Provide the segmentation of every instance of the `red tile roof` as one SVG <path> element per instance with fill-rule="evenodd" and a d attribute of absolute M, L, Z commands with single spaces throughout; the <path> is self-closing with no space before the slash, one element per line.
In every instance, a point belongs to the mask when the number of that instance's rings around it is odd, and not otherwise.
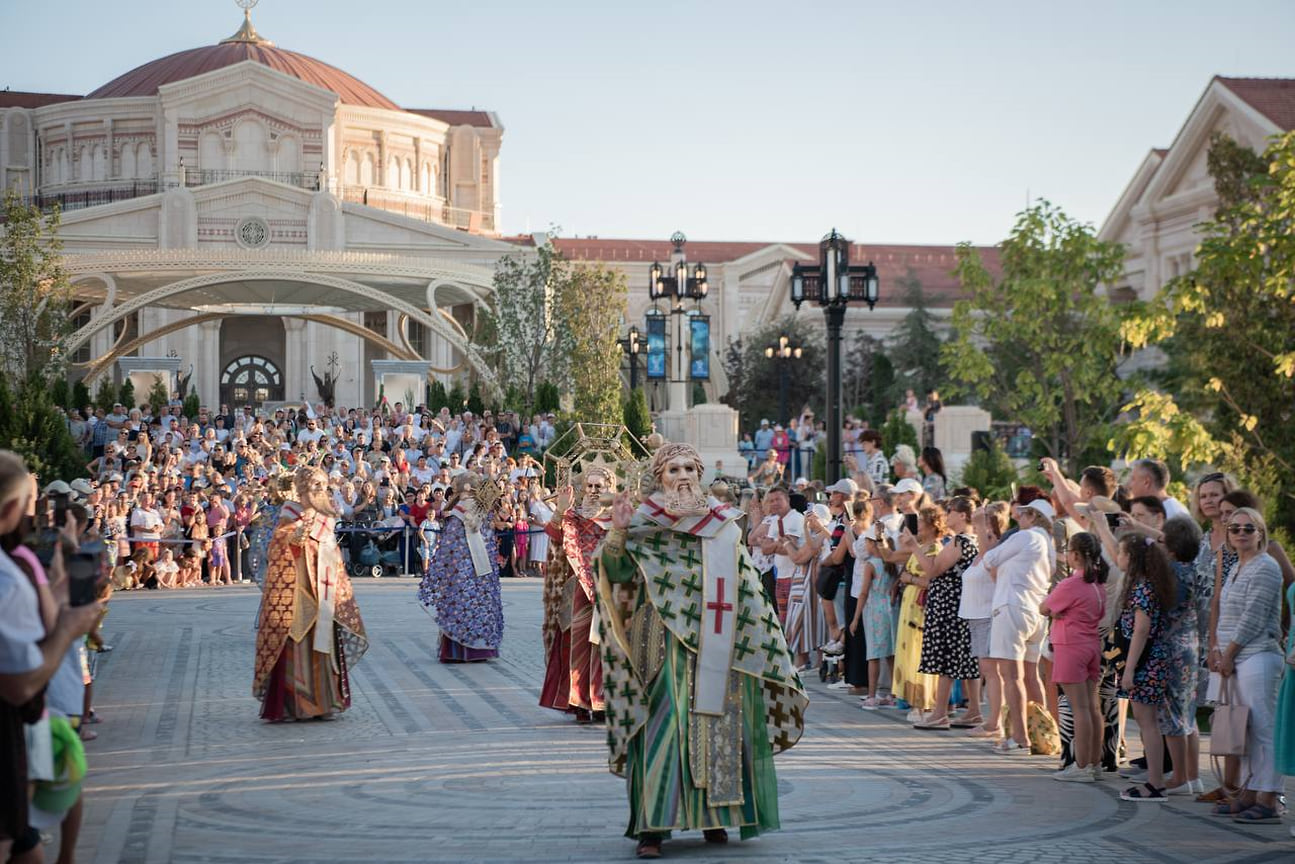
<path fill-rule="evenodd" d="M 956 265 L 956 248 L 952 246 L 877 244 L 856 243 L 851 246 L 851 261 L 859 263 L 874 262 L 883 285 L 881 305 L 903 306 L 903 294 L 894 286 L 911 272 L 921 283 L 928 303 L 938 307 L 949 307 L 967 294 L 951 273 Z M 645 263 L 669 261 L 673 246 L 668 240 L 652 240 L 553 238 L 554 245 L 567 259 L 613 263 Z M 689 241 L 686 245 L 689 261 L 711 264 L 730 262 L 775 245 L 785 245 L 804 253 L 808 264 L 818 260 L 818 243 L 733 242 Z M 1001 270 L 998 248 L 977 247 L 985 264 L 996 276 Z M 507 239 L 530 246 L 530 237 Z"/>
<path fill-rule="evenodd" d="M 64 102 L 79 100 L 84 97 L 76 95 L 28 92 L 24 91 L 14 91 L 6 89 L 0 92 L 0 108 L 22 108 L 31 109 Z"/>
<path fill-rule="evenodd" d="M 428 109 L 420 109 L 406 108 L 407 112 L 439 120 L 451 126 L 468 126 L 489 128 L 495 125 L 489 112 L 472 110 Z"/>
<path fill-rule="evenodd" d="M 228 42 L 179 52 L 141 65 L 93 91 L 85 98 L 94 99 L 156 95 L 160 86 L 190 78 L 244 61 L 250 60 L 337 94 L 343 103 L 394 110 L 401 110 L 396 104 L 368 85 L 337 68 L 311 57 L 265 44 L 246 42 Z"/>
<path fill-rule="evenodd" d="M 1283 78 L 1235 78 L 1216 76 L 1217 80 L 1284 131 L 1295 129 L 1295 79 Z"/>

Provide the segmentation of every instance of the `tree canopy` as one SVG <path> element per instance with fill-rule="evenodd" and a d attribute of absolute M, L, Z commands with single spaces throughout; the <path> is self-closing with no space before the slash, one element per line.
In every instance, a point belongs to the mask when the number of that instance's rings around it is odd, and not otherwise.
<path fill-rule="evenodd" d="M 970 243 L 958 246 L 956 275 L 971 296 L 954 305 L 952 338 L 941 348 L 941 358 L 958 395 L 974 397 L 996 417 L 1025 423 L 1047 452 L 1076 470 L 1086 450 L 1104 446 L 1109 438 L 1109 423 L 1120 403 L 1123 385 L 1116 372 L 1122 353 L 1120 313 L 1099 290 L 1099 285 L 1110 284 L 1121 274 L 1124 251 L 1122 245 L 1100 241 L 1091 226 L 1074 221 L 1051 203 L 1041 200 L 1020 213 L 1009 237 L 1001 245 L 1002 275 L 996 280 Z"/>

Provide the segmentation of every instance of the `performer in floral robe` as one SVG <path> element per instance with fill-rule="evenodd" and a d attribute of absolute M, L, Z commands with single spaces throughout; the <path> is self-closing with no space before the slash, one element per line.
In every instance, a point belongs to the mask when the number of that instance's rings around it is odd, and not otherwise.
<path fill-rule="evenodd" d="M 419 599 L 426 608 L 436 607 L 435 617 L 440 630 L 439 661 L 444 662 L 472 662 L 498 657 L 504 626 L 500 588 L 497 543 L 487 512 L 493 504 L 493 498 L 479 499 L 485 478 L 473 472 L 465 472 L 453 480 L 453 494 L 438 543 L 419 590 Z"/>
<path fill-rule="evenodd" d="M 325 473 L 320 468 L 301 468 L 294 477 L 297 501 L 284 502 L 268 551 L 263 597 L 257 623 L 256 662 L 253 695 L 262 700 L 261 718 L 272 722 L 331 717 L 350 706 L 349 670 L 366 652 L 369 643 L 335 539 L 335 516 Z"/>
<path fill-rule="evenodd" d="M 655 453 L 650 468 L 659 489 L 636 507 L 626 494 L 613 505 L 613 525 L 601 548 L 599 585 L 611 771 L 628 779 L 630 817 L 626 835 L 638 839 L 639 857 L 658 857 L 662 841 L 673 830 L 702 830 L 708 843 L 727 842 L 726 828 L 739 828 L 743 839 L 780 826 L 773 756 L 800 740 L 807 701 L 776 615 L 764 598 L 758 573 L 749 561 L 738 522 L 742 513 L 701 492 L 702 462 L 694 447 L 669 443 Z"/>
<path fill-rule="evenodd" d="M 574 713 L 578 723 L 602 722 L 605 707 L 602 667 L 595 619 L 595 592 L 594 551 L 610 526 L 609 514 L 600 500 L 603 493 L 614 488 L 615 477 L 609 470 L 592 468 L 582 477 L 583 499 L 579 510 L 572 509 L 574 491 L 569 485 L 558 496 L 555 516 L 545 527 L 551 541 L 544 593 L 545 609 L 543 632 L 546 661 L 546 672 L 540 699 L 540 706 Z"/>

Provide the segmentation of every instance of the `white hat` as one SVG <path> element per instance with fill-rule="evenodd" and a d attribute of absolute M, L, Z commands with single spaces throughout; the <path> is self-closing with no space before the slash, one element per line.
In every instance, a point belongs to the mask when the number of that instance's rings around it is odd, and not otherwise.
<path fill-rule="evenodd" d="M 912 493 L 917 494 L 922 494 L 924 490 L 918 482 L 911 478 L 903 478 L 893 487 L 892 492 L 896 494 Z"/>
<path fill-rule="evenodd" d="M 793 484 L 797 488 L 802 488 L 809 485 L 808 479 L 804 477 L 798 477 Z"/>
<path fill-rule="evenodd" d="M 79 478 L 70 483 L 70 489 L 74 492 L 84 496 L 94 493 L 94 487 L 88 479 L 84 478 Z"/>
<path fill-rule="evenodd" d="M 827 505 L 820 503 L 815 503 L 808 508 L 820 521 L 825 523 L 831 520 L 831 514 Z"/>
<path fill-rule="evenodd" d="M 1054 520 L 1056 516 L 1054 509 L 1048 501 L 1041 499 L 1037 499 L 1026 505 L 1026 509 L 1031 509 L 1044 516 L 1050 521 Z"/>
<path fill-rule="evenodd" d="M 763 419 L 760 421 L 760 425 L 765 426 L 769 425 L 770 421 L 767 419 Z"/>
<path fill-rule="evenodd" d="M 71 494 L 72 490 L 70 486 L 64 481 L 60 480 L 56 480 L 45 486 L 44 493 L 51 495 L 60 495 L 65 496 Z"/>
<path fill-rule="evenodd" d="M 858 492 L 859 488 L 856 482 L 850 478 L 842 478 L 825 490 L 829 493 L 837 493 L 852 497 Z"/>

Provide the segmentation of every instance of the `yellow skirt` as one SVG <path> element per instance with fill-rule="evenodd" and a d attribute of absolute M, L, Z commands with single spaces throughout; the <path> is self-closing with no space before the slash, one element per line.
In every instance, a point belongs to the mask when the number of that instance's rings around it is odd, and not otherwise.
<path fill-rule="evenodd" d="M 921 659 L 922 636 L 925 614 L 925 609 L 916 602 L 921 589 L 913 584 L 904 588 L 901 601 L 893 674 L 892 693 L 922 711 L 929 711 L 933 706 L 937 677 L 932 675 L 918 672 Z"/>

